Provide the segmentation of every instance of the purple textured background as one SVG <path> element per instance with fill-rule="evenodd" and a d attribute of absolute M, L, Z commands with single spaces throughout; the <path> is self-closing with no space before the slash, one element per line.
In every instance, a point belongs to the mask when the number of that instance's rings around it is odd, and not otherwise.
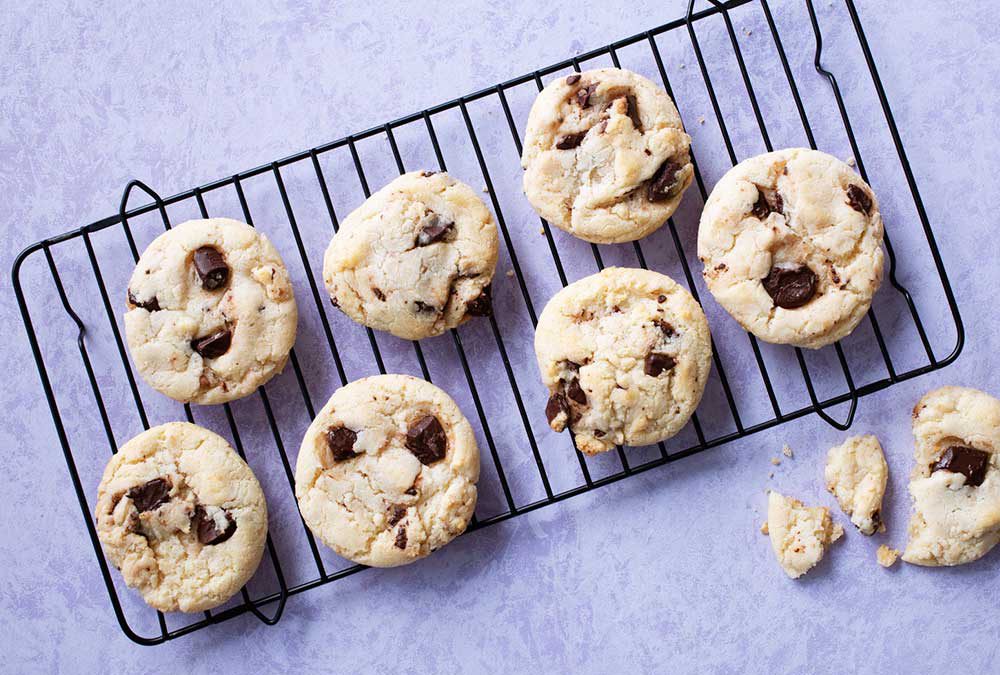
<path fill-rule="evenodd" d="M 1000 249 L 995 236 L 1000 49 L 996 36 L 1000 7 L 986 3 L 865 2 L 858 5 L 965 319 L 968 343 L 956 365 L 863 399 L 852 431 L 877 433 L 884 442 L 892 473 L 886 508 L 889 534 L 868 541 L 851 530 L 820 568 L 796 583 L 784 577 L 759 533 L 767 486 L 831 507 L 821 479 L 824 450 L 843 437 L 814 415 L 462 538 L 424 563 L 389 572 L 367 572 L 293 598 L 275 628 L 244 617 L 155 648 L 138 647 L 120 632 L 98 572 L 5 273 L 2 312 L 6 345 L 0 366 L 11 378 L 0 395 L 7 420 L 0 430 L 0 465 L 6 477 L 1 507 L 0 650 L 7 665 L 18 672 L 216 671 L 223 665 L 255 672 L 315 668 L 353 672 L 540 669 L 590 671 L 664 668 L 721 672 L 988 671 L 996 667 L 997 554 L 960 569 L 878 568 L 873 553 L 881 541 L 903 547 L 908 506 L 905 484 L 911 461 L 908 410 L 923 391 L 944 383 L 967 384 L 999 394 L 995 300 Z M 138 176 L 165 195 L 384 121 L 680 16 L 683 3 L 591 4 L 554 0 L 547 3 L 463 2 L 418 9 L 415 3 L 265 3 L 211 7 L 191 1 L 144 9 L 120 3 L 19 3 L 0 16 L 0 184 L 4 271 L 24 244 L 113 213 L 126 180 Z M 898 249 L 907 253 L 900 271 L 927 311 L 939 357 L 953 340 L 933 276 L 919 273 L 921 236 L 905 212 L 906 188 L 882 178 L 877 187 Z M 689 79 L 694 59 L 680 50 L 666 60 L 710 188 L 727 163 L 699 78 Z M 838 126 L 824 83 L 808 75 L 811 39 L 796 0 L 773 3 L 808 103 L 814 92 Z M 817 2 L 831 41 L 825 60 L 847 92 L 871 88 L 866 74 L 835 45 L 856 46 L 841 4 Z M 716 82 L 723 107 L 739 100 L 731 128 L 739 158 L 763 150 L 730 52 Z M 767 37 L 757 12 L 736 21 L 760 94 L 781 99 L 783 74 L 766 60 Z M 895 162 L 878 109 L 860 101 L 851 115 L 860 135 L 884 139 L 865 159 L 870 171 Z M 79 371 L 79 360 L 61 309 L 53 309 L 51 371 Z M 70 427 L 78 453 L 99 467 L 108 453 L 104 436 L 81 420 Z M 747 348 L 709 300 L 705 303 L 721 350 Z M 804 143 L 793 108 L 771 127 L 775 145 Z M 61 401 L 70 420 L 93 418 L 88 391 Z M 728 40 L 719 22 L 698 29 L 708 54 Z M 132 405 L 120 377 L 103 380 L 112 407 Z M 843 135 L 817 133 L 819 146 L 846 157 Z M 787 441 L 797 454 L 776 468 L 768 462 Z M 512 218 L 512 229 L 537 230 L 524 207 Z M 888 306 L 887 334 L 905 331 Z M 510 170 L 497 181 L 514 188 L 520 176 Z M 37 274 L 28 280 L 29 293 L 45 291 Z M 304 350 L 317 333 L 307 326 L 299 343 Z M 285 441 L 293 458 L 297 441 L 292 430 Z M 287 487 L 268 496 L 288 504 Z M 67 280 L 83 269 L 65 261 Z M 313 398 L 327 395 L 331 385 L 323 380 Z M 733 370 L 752 366 L 733 355 Z"/>

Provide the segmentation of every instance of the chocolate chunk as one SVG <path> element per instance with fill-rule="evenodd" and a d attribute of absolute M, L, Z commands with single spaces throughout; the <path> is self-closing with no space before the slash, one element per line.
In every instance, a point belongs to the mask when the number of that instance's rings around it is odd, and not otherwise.
<path fill-rule="evenodd" d="M 546 405 L 545 412 L 548 421 L 550 425 L 560 414 L 565 413 L 569 418 L 570 410 L 568 402 L 563 394 L 559 393 L 553 393 L 550 396 Z"/>
<path fill-rule="evenodd" d="M 421 172 L 421 176 L 425 177 L 429 177 L 438 173 L 440 173 L 439 171 L 429 170 L 424 170 L 422 171 Z"/>
<path fill-rule="evenodd" d="M 657 298 L 657 302 L 662 304 L 662 303 L 666 301 L 666 296 L 661 294 Z"/>
<path fill-rule="evenodd" d="M 338 427 L 331 427 L 327 429 L 326 436 L 327 444 L 335 461 L 339 462 L 347 460 L 357 456 L 357 453 L 353 449 L 357 436 L 356 432 L 345 427 L 342 426 Z"/>
<path fill-rule="evenodd" d="M 388 523 L 390 527 L 394 526 L 405 517 L 407 511 L 406 506 L 397 504 L 392 506 L 389 511 L 388 519 Z"/>
<path fill-rule="evenodd" d="M 850 184 L 847 189 L 848 204 L 855 210 L 866 215 L 870 215 L 872 206 L 873 205 L 871 196 L 862 188 L 856 185 Z"/>
<path fill-rule="evenodd" d="M 641 119 L 639 116 L 637 102 L 635 95 L 630 94 L 626 96 L 627 106 L 627 114 L 631 120 L 635 129 L 641 132 L 643 129 Z"/>
<path fill-rule="evenodd" d="M 331 302 L 332 306 L 339 309 L 340 307 L 339 303 L 336 297 L 331 297 Z"/>
<path fill-rule="evenodd" d="M 587 405 L 587 397 L 581 386 L 580 386 L 578 378 L 574 378 L 564 383 L 566 395 L 571 399 L 581 405 Z"/>
<path fill-rule="evenodd" d="M 169 477 L 160 477 L 151 480 L 140 486 L 136 486 L 129 489 L 126 494 L 140 513 L 153 510 L 169 500 L 169 493 L 172 487 L 172 482 Z"/>
<path fill-rule="evenodd" d="M 672 369 L 676 363 L 675 359 L 669 355 L 663 353 L 651 352 L 645 357 L 644 370 L 645 374 L 653 377 L 657 377 L 663 372 Z"/>
<path fill-rule="evenodd" d="M 576 91 L 575 97 L 578 104 L 583 108 L 589 108 L 591 103 L 590 99 L 597 87 L 597 83 L 591 83 L 583 86 Z"/>
<path fill-rule="evenodd" d="M 215 248 L 206 246 L 196 250 L 193 257 L 194 267 L 201 281 L 202 287 L 208 290 L 215 290 L 225 285 L 229 278 L 230 269 L 221 253 Z"/>
<path fill-rule="evenodd" d="M 489 316 L 492 312 L 491 287 L 487 285 L 482 291 L 479 296 L 470 301 L 466 307 L 466 314 L 473 316 Z"/>
<path fill-rule="evenodd" d="M 575 362 L 566 359 L 563 363 L 563 367 L 568 370 L 576 372 L 580 369 L 581 365 Z"/>
<path fill-rule="evenodd" d="M 386 297 L 381 289 L 375 287 L 371 287 L 373 294 L 381 301 L 385 301 Z"/>
<path fill-rule="evenodd" d="M 783 214 L 783 199 L 778 191 L 757 186 L 758 190 L 758 198 L 751 211 L 752 215 L 760 220 L 765 219 L 771 212 Z"/>
<path fill-rule="evenodd" d="M 416 486 L 412 486 L 406 490 L 404 494 L 406 494 L 412 496 L 416 496 L 417 494 L 417 490 Z"/>
<path fill-rule="evenodd" d="M 440 241 L 444 239 L 454 227 L 454 222 L 445 219 L 435 213 L 431 213 L 424 217 L 420 224 L 421 228 L 417 235 L 415 244 L 419 247 L 427 246 Z"/>
<path fill-rule="evenodd" d="M 593 435 L 597 438 L 602 438 L 606 435 L 605 431 L 598 429 L 593 430 Z"/>
<path fill-rule="evenodd" d="M 575 73 L 577 74 L 572 74 L 566 77 L 565 81 L 567 85 L 573 85 L 577 83 L 581 78 L 581 74 Z"/>
<path fill-rule="evenodd" d="M 436 313 L 438 310 L 433 306 L 422 301 L 418 300 L 413 302 L 417 312 L 422 313 Z"/>
<path fill-rule="evenodd" d="M 676 196 L 678 190 L 681 183 L 676 176 L 684 168 L 679 164 L 672 160 L 668 160 L 660 166 L 647 183 L 647 200 L 651 202 L 657 202 L 666 200 Z"/>
<path fill-rule="evenodd" d="M 561 136 L 556 140 L 555 146 L 557 149 L 564 150 L 576 148 L 581 144 L 587 133 L 585 130 L 584 132 L 574 133 Z"/>
<path fill-rule="evenodd" d="M 876 531 L 878 531 L 881 527 L 882 522 L 881 519 L 880 511 L 877 510 L 872 513 L 871 519 L 872 517 L 872 522 Z"/>
<path fill-rule="evenodd" d="M 944 470 L 957 473 L 961 473 L 966 476 L 965 484 L 969 486 L 980 486 L 984 481 L 989 462 L 989 453 L 981 450 L 963 446 L 952 446 L 947 448 L 938 460 L 931 467 L 932 473 L 940 470 Z"/>
<path fill-rule="evenodd" d="M 661 319 L 654 320 L 655 325 L 659 328 L 664 335 L 668 338 L 674 336 L 676 332 L 673 326 L 669 323 Z"/>
<path fill-rule="evenodd" d="M 426 415 L 411 425 L 407 431 L 405 442 L 405 447 L 413 453 L 422 464 L 430 465 L 444 458 L 447 447 L 447 437 L 439 420 L 434 415 Z"/>
<path fill-rule="evenodd" d="M 128 291 L 128 302 L 135 307 L 144 309 L 150 312 L 158 311 L 161 309 L 158 302 L 158 300 L 154 295 L 151 299 L 144 301 L 139 301 L 130 288 Z"/>
<path fill-rule="evenodd" d="M 405 527 L 400 527 L 397 533 L 394 543 L 395 547 L 405 550 L 407 545 L 407 536 Z"/>
<path fill-rule="evenodd" d="M 226 522 L 224 530 L 219 530 L 215 519 L 209 516 L 205 508 L 199 504 L 195 508 L 192 518 L 192 525 L 197 534 L 199 542 L 205 545 L 217 545 L 231 538 L 237 529 L 236 522 L 228 512 L 223 511 Z"/>
<path fill-rule="evenodd" d="M 762 281 L 764 288 L 771 297 L 775 306 L 787 309 L 798 308 L 808 303 L 815 294 L 817 282 L 817 277 L 808 266 L 800 266 L 795 268 L 785 268 L 773 267 L 767 276 Z"/>
<path fill-rule="evenodd" d="M 193 350 L 204 358 L 216 358 L 226 353 L 231 346 L 232 334 L 228 327 L 209 335 L 192 340 L 190 344 Z"/>

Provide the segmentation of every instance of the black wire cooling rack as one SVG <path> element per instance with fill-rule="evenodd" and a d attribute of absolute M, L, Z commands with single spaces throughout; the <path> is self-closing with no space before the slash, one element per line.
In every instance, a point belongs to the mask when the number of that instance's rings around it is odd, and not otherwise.
<path fill-rule="evenodd" d="M 288 597 L 360 571 L 317 544 L 294 510 L 292 461 L 286 444 L 296 445 L 318 405 L 334 389 L 357 375 L 412 369 L 446 387 L 469 413 L 486 458 L 478 508 L 472 531 L 814 412 L 840 430 L 851 426 L 859 397 L 944 366 L 956 358 L 965 342 L 961 319 L 917 186 L 853 0 L 846 0 L 836 29 L 838 70 L 847 63 L 850 85 L 843 93 L 833 73 L 822 66 L 823 33 L 812 0 L 788 13 L 799 17 L 784 44 L 767 0 L 712 1 L 700 7 L 692 0 L 685 17 L 503 83 L 164 199 L 138 180 L 126 186 L 117 215 L 30 245 L 13 265 L 14 288 L 63 453 L 115 614 L 124 632 L 135 642 L 154 645 L 248 612 L 271 625 L 279 620 Z M 659 80 L 681 108 L 697 156 L 718 151 L 723 159 L 710 168 L 715 178 L 742 157 L 772 148 L 772 134 L 817 147 L 816 119 L 823 117 L 822 148 L 843 147 L 883 201 L 890 282 L 879 294 L 866 324 L 844 341 L 817 353 L 766 345 L 741 331 L 711 303 L 706 306 L 716 340 L 713 374 L 701 408 L 683 434 L 653 448 L 631 448 L 587 459 L 544 424 L 545 392 L 536 374 L 530 340 L 539 307 L 556 289 L 606 263 L 650 266 L 682 277 L 697 299 L 702 279 L 692 271 L 697 215 L 709 192 L 695 156 L 696 186 L 662 232 L 628 246 L 588 246 L 540 223 L 524 206 L 517 163 L 527 106 L 546 78 L 601 65 L 622 65 Z M 247 400 L 211 409 L 197 408 L 201 422 L 228 437 L 264 480 L 273 519 L 265 560 L 255 580 L 231 604 L 195 617 L 152 613 L 110 573 L 89 512 L 106 454 L 97 449 L 106 441 L 112 452 L 136 431 L 180 414 L 135 379 L 120 332 L 125 284 L 140 246 L 180 217 L 208 217 L 208 201 L 227 194 L 229 207 L 214 210 L 260 226 L 280 246 L 296 275 L 302 327 L 290 369 Z M 474 184 L 481 178 L 504 243 L 494 289 L 494 315 L 432 340 L 408 343 L 358 327 L 329 308 L 316 265 L 341 213 L 370 195 L 369 176 L 423 168 L 450 169 L 454 175 Z M 851 108 L 888 133 L 860 139 L 847 113 Z M 56 296 L 69 320 L 64 327 L 49 312 L 35 329 L 43 307 L 54 307 Z M 733 77 L 739 96 L 718 97 L 714 81 Z M 912 296 L 905 279 L 917 279 L 922 292 Z M 136 191 L 150 202 L 129 208 Z M 36 265 L 29 282 L 24 279 L 28 259 Z M 46 365 L 46 355 L 61 362 L 54 372 Z M 807 103 L 820 106 L 811 124 Z M 830 408 L 847 406 L 841 422 Z M 76 365 L 70 340 L 75 337 L 80 363 Z M 946 348 L 934 348 L 943 329 Z M 185 418 L 195 420 L 191 406 L 183 406 Z M 869 176 L 864 159 L 879 167 Z M 788 106 L 782 113 L 769 98 Z M 901 188 L 889 187 L 894 174 Z"/>

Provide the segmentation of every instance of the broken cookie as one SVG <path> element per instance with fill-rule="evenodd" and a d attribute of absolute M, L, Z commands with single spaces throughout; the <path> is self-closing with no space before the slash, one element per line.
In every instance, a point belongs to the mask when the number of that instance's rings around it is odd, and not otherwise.
<path fill-rule="evenodd" d="M 843 535 L 843 528 L 832 520 L 826 507 L 807 507 L 800 501 L 771 491 L 768 500 L 768 513 L 766 527 L 775 556 L 785 573 L 792 579 L 802 576 L 820 562 L 829 546 Z"/>
<path fill-rule="evenodd" d="M 835 496 L 841 508 L 862 534 L 869 535 L 886 530 L 881 515 L 882 501 L 887 482 L 888 469 L 880 443 L 874 435 L 864 435 L 849 438 L 843 443 L 829 450 L 825 471 L 826 489 Z"/>

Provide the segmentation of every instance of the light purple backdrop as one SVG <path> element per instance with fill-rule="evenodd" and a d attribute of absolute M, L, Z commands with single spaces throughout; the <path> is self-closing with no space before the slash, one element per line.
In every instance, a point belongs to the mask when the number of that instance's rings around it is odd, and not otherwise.
<path fill-rule="evenodd" d="M 986 3 L 863 2 L 859 8 L 965 319 L 968 343 L 956 365 L 863 399 L 853 431 L 880 435 L 892 472 L 886 510 L 889 534 L 868 541 L 852 530 L 820 567 L 798 583 L 784 578 L 759 532 L 768 486 L 832 507 L 821 481 L 824 450 L 843 436 L 814 415 L 465 537 L 424 563 L 389 572 L 367 572 L 290 599 L 280 624 L 268 628 L 247 616 L 158 647 L 141 648 L 124 637 L 110 609 L 4 271 L 2 368 L 10 380 L 0 395 L 7 421 L 0 429 L 0 464 L 6 476 L 1 507 L 0 647 L 5 665 L 19 672 L 216 672 L 223 666 L 250 673 L 315 668 L 348 672 L 673 669 L 724 672 L 985 671 L 996 669 L 999 553 L 961 569 L 879 568 L 873 559 L 878 543 L 904 544 L 911 448 L 908 410 L 923 391 L 946 382 L 977 386 L 997 394 L 997 242 L 998 106 L 1000 7 Z M 124 3 L 17 3 L 0 16 L 0 180 L 3 271 L 23 245 L 114 213 L 124 183 L 136 176 L 166 195 L 472 91 L 678 17 L 684 3 L 581 3 L 553 0 L 547 3 L 372 3 L 236 3 L 210 8 L 193 1 L 143 9 Z M 866 72 L 858 70 L 857 44 L 841 2 L 817 2 L 829 43 L 826 61 L 853 102 L 852 119 L 870 151 L 865 155 L 901 257 L 901 273 L 926 312 L 939 357 L 954 338 L 897 168 Z M 734 15 L 775 146 L 805 142 L 759 10 Z M 823 150 L 850 155 L 826 86 L 810 69 L 812 39 L 797 0 L 774 1 L 774 8 Z M 685 37 L 664 55 L 709 188 L 729 163 Z M 699 27 L 739 159 L 763 149 L 722 23 Z M 524 236 L 526 266 L 534 270 L 537 222 L 516 198 L 518 173 L 509 156 L 510 138 L 484 139 L 489 161 L 497 161 L 509 225 Z M 78 454 L 98 468 L 107 455 L 107 440 L 94 429 L 90 393 L 82 390 L 64 398 Z M 753 372 L 745 340 L 706 297 L 712 328 L 736 379 Z M 62 309 L 51 305 L 55 342 L 47 364 L 57 375 L 81 368 Z M 887 305 L 886 335 L 905 347 L 914 341 L 899 313 Z M 114 406 L 132 405 L 120 377 L 102 380 Z M 452 156 L 448 167 L 478 186 L 474 163 Z M 738 391 L 749 410 L 760 413 L 760 382 Z M 509 335 L 516 356 L 530 355 L 530 337 Z M 786 441 L 797 453 L 776 468 L 769 463 Z M 70 293 L 81 306 L 94 295 L 70 282 Z M 86 270 L 66 260 L 66 279 L 85 278 Z M 516 298 L 516 286 L 501 279 L 500 300 Z M 590 253 L 561 238 L 566 257 Z M 535 304 L 553 290 L 550 269 Z M 652 239 L 649 245 L 669 260 L 671 248 Z M 554 463 L 567 455 L 561 444 L 548 450 Z M 694 230 L 680 225 L 691 257 Z M 288 506 L 287 486 L 268 495 Z M 375 168 L 374 187 L 395 169 Z M 519 381 L 529 389 L 536 373 L 529 367 Z M 695 196 L 683 222 L 691 223 L 700 200 Z M 593 271 L 569 263 L 571 279 Z M 306 325 L 302 349 L 319 334 Z M 504 448 L 505 456 L 526 455 L 527 448 Z M 327 396 L 331 385 L 324 379 L 314 397 Z M 36 275 L 27 290 L 44 293 Z M 293 459 L 298 439 L 285 440 Z"/>

